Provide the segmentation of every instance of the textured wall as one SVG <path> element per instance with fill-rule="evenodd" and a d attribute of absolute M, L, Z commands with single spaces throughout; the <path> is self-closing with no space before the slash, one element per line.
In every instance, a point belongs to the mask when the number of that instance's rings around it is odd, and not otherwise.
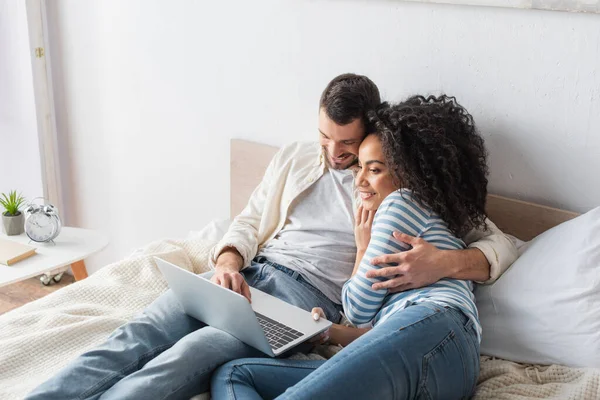
<path fill-rule="evenodd" d="M 90 262 L 93 268 L 122 256 L 135 247 L 162 236 L 181 236 L 217 217 L 227 217 L 229 192 L 228 141 L 235 136 L 276 145 L 317 138 L 317 105 L 321 91 L 332 77 L 347 70 L 367 74 L 379 84 L 385 97 L 396 101 L 410 94 L 442 91 L 455 95 L 473 113 L 488 144 L 491 165 L 490 188 L 493 192 L 582 212 L 600 204 L 600 15 L 370 0 L 282 2 L 277 0 L 200 2 L 194 1 L 60 1 L 49 3 L 59 131 L 62 136 L 65 185 L 71 223 L 103 230 L 111 239 L 111 246 L 103 255 Z"/>

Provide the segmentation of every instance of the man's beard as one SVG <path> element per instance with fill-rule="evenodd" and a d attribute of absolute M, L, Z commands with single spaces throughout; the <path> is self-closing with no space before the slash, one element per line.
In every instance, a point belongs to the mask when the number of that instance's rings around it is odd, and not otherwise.
<path fill-rule="evenodd" d="M 331 169 L 340 170 L 344 170 L 349 168 L 357 164 L 358 158 L 356 155 L 348 153 L 348 156 L 344 159 L 342 163 L 337 163 L 333 161 L 330 155 L 324 147 L 323 149 L 324 153 L 327 164 Z"/>

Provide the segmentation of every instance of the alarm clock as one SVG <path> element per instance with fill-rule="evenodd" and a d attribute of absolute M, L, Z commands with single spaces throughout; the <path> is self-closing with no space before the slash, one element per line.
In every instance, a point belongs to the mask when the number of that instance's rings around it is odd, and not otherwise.
<path fill-rule="evenodd" d="M 53 242 L 60 232 L 62 225 L 58 212 L 55 206 L 46 202 L 46 200 L 42 198 L 34 198 L 25 209 L 24 212 L 25 217 L 24 228 L 26 234 L 32 241 L 40 243 L 45 242 Z M 43 204 L 35 204 L 34 202 L 39 199 L 43 200 Z"/>

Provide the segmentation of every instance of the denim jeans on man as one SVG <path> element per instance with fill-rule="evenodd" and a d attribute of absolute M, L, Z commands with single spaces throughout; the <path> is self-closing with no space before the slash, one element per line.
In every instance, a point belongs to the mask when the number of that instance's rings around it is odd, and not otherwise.
<path fill-rule="evenodd" d="M 443 307 L 433 303 L 415 303 L 401 310 L 352 343 L 328 361 L 313 361 L 259 358 L 235 360 L 219 368 L 212 378 L 212 400 L 237 399 L 334 399 L 468 399 L 474 391 L 479 373 L 479 342 L 472 321 L 456 309 Z"/>
<path fill-rule="evenodd" d="M 104 399 L 154 399 L 188 399 L 194 395 L 208 391 L 211 375 L 217 367 L 228 361 L 244 357 L 254 357 L 264 355 L 225 332 L 207 326 L 203 323 L 185 314 L 173 293 L 169 290 L 155 301 L 140 315 L 111 334 L 105 343 L 80 356 L 28 395 L 27 400 Z M 252 286 L 308 311 L 317 306 L 323 307 L 328 319 L 335 321 L 340 319 L 341 306 L 332 302 L 297 273 L 261 258 L 253 261 L 251 266 L 243 271 L 246 281 Z"/>

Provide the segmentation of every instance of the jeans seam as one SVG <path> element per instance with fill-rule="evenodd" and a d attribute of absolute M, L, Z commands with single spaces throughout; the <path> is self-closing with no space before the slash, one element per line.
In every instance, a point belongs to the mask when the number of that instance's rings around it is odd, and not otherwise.
<path fill-rule="evenodd" d="M 179 386 L 174 390 L 170 391 L 166 396 L 161 398 L 161 400 L 165 400 L 170 398 L 171 394 L 172 395 L 189 383 L 187 381 Z M 196 372 L 196 373 L 192 375 L 192 379 L 194 379 L 201 375 L 202 375 L 214 369 L 215 368 L 211 368 L 198 372 Z"/>
<path fill-rule="evenodd" d="M 445 312 L 445 309 L 441 309 L 436 311 L 429 309 L 434 312 L 431 312 L 433 313 L 424 316 L 420 319 L 409 324 L 398 329 L 398 331 L 401 331 L 412 327 L 424 321 L 429 318 Z M 414 305 L 419 305 L 419 303 L 418 303 Z"/>
<path fill-rule="evenodd" d="M 387 334 L 380 336 L 376 339 L 371 342 L 372 346 L 383 341 L 387 341 L 391 337 L 401 331 L 415 326 L 420 323 L 445 311 L 440 309 L 439 311 L 435 312 L 424 317 L 417 321 L 406 326 L 390 332 Z M 342 351 L 334 356 L 329 360 L 336 360 L 336 363 L 342 362 L 346 359 L 362 349 L 363 346 L 351 349 L 346 348 Z M 324 365 L 320 367 L 322 373 L 326 373 L 334 367 L 334 365 L 330 365 L 326 366 Z M 303 382 L 305 386 L 308 376 L 293 387 L 299 390 L 304 386 L 297 386 Z M 286 398 L 292 396 L 291 394 L 288 394 Z M 401 348 L 398 350 L 402 352 Z M 428 393 L 429 399 L 431 399 Z"/>
<path fill-rule="evenodd" d="M 432 350 L 423 356 L 422 375 L 421 381 L 419 384 L 419 390 L 417 393 L 417 397 L 419 394 L 419 392 L 424 393 L 431 399 L 431 396 L 427 388 L 429 360 L 438 353 L 449 343 L 454 339 L 456 335 L 453 329 L 449 334 L 444 337 Z M 463 359 L 463 376 L 466 376 L 466 372 Z"/>
<path fill-rule="evenodd" d="M 347 358 L 361 349 L 359 346 L 358 348 L 344 351 L 340 352 L 330 359 L 332 360 L 337 357 L 339 361 L 336 362 L 341 362 L 342 360 Z M 383 341 L 396 334 L 397 334 L 397 331 L 392 331 L 385 335 L 381 336 L 373 341 L 374 344 Z M 334 366 L 330 365 L 328 366 L 322 366 L 318 368 L 322 368 L 322 373 L 328 372 Z M 306 378 L 299 382 L 300 383 L 307 380 Z M 295 386 L 299 384 L 293 385 Z"/>
<path fill-rule="evenodd" d="M 454 321 L 469 334 L 471 334 L 470 330 L 474 329 L 474 323 L 472 319 L 459 309 L 453 307 L 449 309 L 459 313 L 467 319 L 467 320 L 468 321 L 464 322 L 453 312 L 450 313 L 450 314 Z"/>
<path fill-rule="evenodd" d="M 97 394 L 95 392 L 107 382 L 119 375 L 130 368 L 137 363 L 142 359 L 150 355 L 157 354 L 173 346 L 177 342 L 173 342 L 168 344 L 157 347 L 139 356 L 137 360 L 127 365 L 118 371 L 106 377 L 78 396 L 78 400 L 84 400 L 93 394 Z"/>
<path fill-rule="evenodd" d="M 461 310 L 453 308 L 454 311 L 458 312 L 462 315 L 467 319 L 466 323 L 459 319 L 455 313 L 450 313 L 450 315 L 457 324 L 465 332 L 466 346 L 473 347 L 474 355 L 471 360 L 474 364 L 474 368 L 478 371 L 479 367 L 479 350 L 477 344 L 477 338 L 473 339 L 472 337 L 475 333 L 475 325 L 472 319 L 462 312 Z M 473 393 L 477 385 L 476 379 L 474 383 L 471 387 L 471 393 Z M 463 360 L 463 364 L 466 380 L 467 374 L 467 367 Z M 465 388 L 467 385 L 465 381 L 465 383 Z"/>
<path fill-rule="evenodd" d="M 282 363 L 280 362 L 268 360 L 269 361 L 261 360 L 251 361 L 246 361 L 238 363 L 233 364 L 229 373 L 226 380 L 227 388 L 227 392 L 233 400 L 237 400 L 238 398 L 235 393 L 232 377 L 236 369 L 250 365 L 256 365 L 277 367 L 282 366 Z M 315 369 L 314 367 L 301 365 L 285 365 L 286 368 L 291 369 L 291 368 L 298 369 L 310 369 L 314 371 Z"/>
<path fill-rule="evenodd" d="M 243 276 L 245 281 L 248 282 L 248 277 L 246 277 L 244 271 L 255 266 L 257 266 L 257 271 L 254 273 L 253 282 L 258 282 L 263 280 L 263 272 L 265 265 L 264 263 L 257 263 L 253 264 L 247 268 L 242 269 L 240 272 L 241 272 Z"/>
<path fill-rule="evenodd" d="M 252 360 L 236 363 L 231 366 L 234 367 L 239 367 L 251 365 L 264 365 L 277 367 L 281 366 L 285 366 L 286 368 L 307 369 L 312 369 L 312 366 L 298 365 L 288 365 L 285 361 L 290 359 L 283 359 L 281 360 L 277 359 L 271 360 L 273 359 L 266 359 L 257 358 L 256 360 Z M 294 360 L 297 361 L 304 361 L 302 360 Z M 314 360 L 306 360 L 309 361 L 316 361 Z M 316 360 L 319 361 L 326 361 L 324 360 Z"/>
<path fill-rule="evenodd" d="M 237 368 L 237 366 L 234 366 L 231 370 L 231 371 L 228 377 L 227 378 L 227 392 L 229 396 L 235 400 L 237 399 L 234 388 L 232 380 L 232 378 L 235 368 Z"/>
<path fill-rule="evenodd" d="M 192 375 L 192 379 L 194 379 L 201 375 L 206 374 L 206 373 L 214 370 L 216 368 L 212 367 L 214 368 L 208 368 L 202 371 L 196 373 Z M 187 382 L 186 382 L 177 387 L 175 390 L 173 390 L 167 395 L 160 400 L 165 400 L 169 398 L 172 394 L 176 392 L 187 384 Z M 238 364 L 234 365 L 238 367 Z M 229 388 L 228 391 L 229 393 Z"/>

